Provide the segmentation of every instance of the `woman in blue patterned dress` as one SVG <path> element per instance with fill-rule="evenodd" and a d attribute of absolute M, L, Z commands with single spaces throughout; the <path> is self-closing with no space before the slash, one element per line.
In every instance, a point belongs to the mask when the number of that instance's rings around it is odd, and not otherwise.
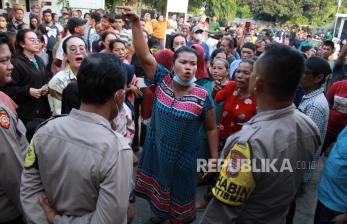
<path fill-rule="evenodd" d="M 201 126 L 205 127 L 209 147 L 212 158 L 217 159 L 218 137 L 215 118 L 215 112 L 213 100 L 207 91 L 194 83 L 197 66 L 198 55 L 195 50 L 187 47 L 181 47 L 174 53 L 173 66 L 174 75 L 170 73 L 166 68 L 156 62 L 145 43 L 139 18 L 131 7 L 120 7 L 124 12 L 125 16 L 132 22 L 134 48 L 147 77 L 148 81 L 156 86 L 154 103 L 151 121 L 148 129 L 143 152 L 136 176 L 135 191 L 137 195 L 146 199 L 157 217 L 150 220 L 155 223 L 160 223 L 165 220 L 169 219 L 171 223 L 190 223 L 196 218 L 195 205 L 195 199 L 197 160 L 197 156 L 200 150 L 201 136 L 198 131 Z"/>

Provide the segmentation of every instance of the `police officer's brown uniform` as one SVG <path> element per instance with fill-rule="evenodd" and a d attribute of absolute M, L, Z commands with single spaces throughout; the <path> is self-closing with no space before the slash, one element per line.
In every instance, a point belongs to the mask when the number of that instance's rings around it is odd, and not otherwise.
<path fill-rule="evenodd" d="M 313 121 L 305 115 L 300 112 L 293 105 L 288 107 L 278 110 L 260 112 L 244 125 L 241 131 L 231 136 L 227 140 L 223 153 L 227 159 L 223 166 L 217 183 L 213 190 L 214 197 L 206 210 L 200 223 L 203 224 L 253 224 L 257 223 L 270 224 L 284 224 L 286 221 L 286 217 L 290 204 L 303 180 L 304 166 L 297 165 L 305 165 L 307 167 L 320 143 L 319 130 Z M 237 159 L 251 159 L 251 168 L 257 164 L 257 169 L 252 169 L 245 172 L 240 172 L 240 169 L 235 169 Z M 270 167 L 270 163 L 274 165 L 274 169 Z M 239 168 L 243 168 L 239 163 Z"/>
<path fill-rule="evenodd" d="M 132 152 L 122 136 L 113 131 L 109 121 L 97 114 L 73 109 L 69 115 L 52 119 L 38 129 L 30 144 L 28 153 L 25 159 L 22 178 L 21 199 L 24 213 L 29 223 L 42 224 L 47 223 L 47 219 L 36 199 L 41 195 L 45 195 L 51 207 L 55 209 L 58 215 L 55 216 L 54 223 L 68 223 L 125 224 L 127 220 L 127 212 L 129 196 L 131 188 L 132 170 Z"/>
<path fill-rule="evenodd" d="M 20 182 L 24 156 L 28 147 L 28 143 L 25 136 L 26 132 L 24 125 L 17 117 L 13 111 L 0 100 L 0 224 L 5 223 L 9 223 L 18 224 L 22 223 L 22 212 L 19 195 L 20 191 Z"/>

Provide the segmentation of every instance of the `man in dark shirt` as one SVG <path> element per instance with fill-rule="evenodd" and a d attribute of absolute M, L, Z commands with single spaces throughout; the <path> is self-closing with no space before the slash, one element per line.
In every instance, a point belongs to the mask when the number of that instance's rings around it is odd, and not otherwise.
<path fill-rule="evenodd" d="M 24 10 L 20 8 L 16 8 L 18 9 L 15 9 L 14 13 L 14 17 L 15 17 L 14 21 L 9 24 L 9 29 L 7 29 L 11 32 L 17 32 L 19 29 L 19 25 L 20 25 L 24 24 L 24 20 L 23 22 L 24 16 Z"/>
<path fill-rule="evenodd" d="M 52 19 L 52 11 L 49 9 L 43 11 L 43 22 L 46 26 L 46 28 L 48 32 L 47 34 L 48 40 L 46 48 L 47 48 L 47 53 L 49 57 L 48 65 L 47 66 L 48 70 L 52 69 L 51 68 L 52 60 L 52 51 L 54 46 L 61 38 L 58 28 L 53 24 Z"/>

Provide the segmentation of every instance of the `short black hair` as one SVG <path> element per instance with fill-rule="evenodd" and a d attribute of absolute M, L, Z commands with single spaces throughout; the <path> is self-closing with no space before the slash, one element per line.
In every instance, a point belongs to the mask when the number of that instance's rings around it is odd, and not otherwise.
<path fill-rule="evenodd" d="M 173 47 L 174 39 L 179 36 L 184 38 L 186 44 L 187 46 L 187 40 L 185 36 L 181 34 L 176 34 L 172 36 L 170 42 L 170 49 L 174 52 L 175 51 Z"/>
<path fill-rule="evenodd" d="M 120 43 L 123 44 L 126 49 L 127 44 L 126 46 L 125 42 L 120 39 L 116 38 L 118 39 L 114 39 L 110 41 L 109 45 L 109 49 L 112 51 L 114 47 L 115 42 L 116 43 Z"/>
<path fill-rule="evenodd" d="M 29 29 L 21 29 L 23 30 L 19 30 L 16 35 L 16 49 L 21 50 L 19 51 L 23 51 L 23 47 L 20 44 L 24 42 L 25 42 L 25 35 L 30 32 L 32 32 L 36 34 L 35 32 Z"/>
<path fill-rule="evenodd" d="M 88 104 L 101 105 L 107 102 L 111 98 L 112 98 L 117 91 L 124 88 L 126 84 L 126 69 L 121 61 L 113 54 L 93 54 L 83 60 L 77 75 L 78 91 L 82 102 Z"/>
<path fill-rule="evenodd" d="M 306 52 L 310 50 L 311 48 L 312 50 L 312 46 L 306 45 L 308 46 L 303 46 L 301 47 L 301 51 L 305 53 Z"/>
<path fill-rule="evenodd" d="M 301 53 L 297 50 L 285 45 L 281 44 L 270 44 L 265 47 L 265 52 L 257 59 L 256 64 L 256 73 L 262 77 L 269 92 L 274 98 L 284 100 L 292 100 L 294 96 L 300 80 L 304 71 L 305 60 Z"/>
<path fill-rule="evenodd" d="M 107 15 L 104 15 L 102 18 L 106 20 L 111 23 L 114 23 L 115 21 L 115 14 L 113 13 L 111 13 Z"/>
<path fill-rule="evenodd" d="M 332 50 L 334 50 L 335 46 L 333 41 L 329 40 L 325 40 L 327 41 L 324 41 L 323 46 L 326 46 L 331 47 Z"/>
<path fill-rule="evenodd" d="M 53 17 L 51 9 L 47 9 L 43 11 L 42 14 L 43 16 L 47 13 L 51 14 L 52 18 Z"/>
<path fill-rule="evenodd" d="M 94 19 L 97 25 L 98 22 L 99 24 L 101 20 L 101 17 L 98 13 L 94 12 L 90 14 L 91 19 Z"/>
<path fill-rule="evenodd" d="M 118 19 L 124 20 L 122 15 L 120 14 L 115 14 L 114 18 L 115 20 L 117 19 L 120 20 Z"/>
<path fill-rule="evenodd" d="M 62 46 L 64 54 L 68 53 L 67 52 L 67 43 L 68 43 L 70 39 L 77 38 L 81 40 L 82 40 L 85 45 L 86 48 L 86 44 L 84 39 L 79 36 L 75 35 L 72 35 L 68 37 L 63 41 Z"/>
<path fill-rule="evenodd" d="M 173 63 L 174 63 L 181 53 L 192 53 L 196 55 L 197 59 L 197 61 L 198 61 L 200 57 L 198 53 L 197 53 L 195 49 L 185 46 L 180 47 L 177 51 L 175 51 L 173 58 Z"/>
<path fill-rule="evenodd" d="M 0 45 L 6 44 L 6 45 L 10 46 L 10 40 L 8 36 L 7 37 L 6 33 L 2 32 L 0 32 Z"/>

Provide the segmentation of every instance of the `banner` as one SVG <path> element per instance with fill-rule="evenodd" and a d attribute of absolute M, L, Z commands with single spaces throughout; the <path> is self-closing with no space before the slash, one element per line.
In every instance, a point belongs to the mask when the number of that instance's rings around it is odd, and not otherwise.
<path fill-rule="evenodd" d="M 188 10 L 188 6 L 189 0 L 168 0 L 167 3 L 167 13 L 169 12 L 184 13 L 186 14 Z"/>

